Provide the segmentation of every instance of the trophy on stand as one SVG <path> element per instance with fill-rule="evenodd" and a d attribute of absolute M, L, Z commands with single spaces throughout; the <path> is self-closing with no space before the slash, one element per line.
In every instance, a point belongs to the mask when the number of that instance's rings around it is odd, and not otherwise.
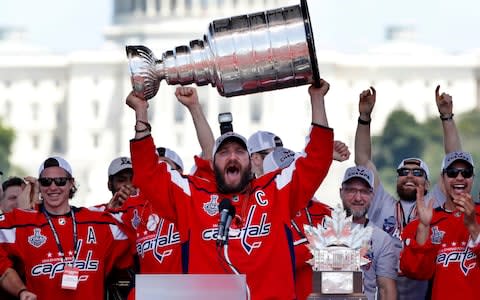
<path fill-rule="evenodd" d="M 313 291 L 308 298 L 309 300 L 352 299 L 363 300 L 368 298 L 363 294 L 363 284 L 362 273 L 360 267 L 371 262 L 363 256 L 368 252 L 372 233 L 372 227 L 356 226 L 352 227 L 352 217 L 347 218 L 344 210 L 338 205 L 332 213 L 332 217 L 325 217 L 324 226 L 319 224 L 316 228 L 305 224 L 305 234 L 309 243 L 308 246 L 313 256 L 313 258 L 306 262 L 312 265 L 313 273 Z"/>
<path fill-rule="evenodd" d="M 165 51 L 158 60 L 152 51 L 144 46 L 127 46 L 126 50 L 130 68 L 132 85 L 136 95 L 147 100 L 155 96 L 163 79 L 170 85 L 180 84 L 185 85 L 194 83 L 200 86 L 210 84 L 217 89 L 220 95 L 229 97 L 279 89 L 314 83 L 318 87 L 320 78 L 316 56 L 312 28 L 306 0 L 301 0 L 299 5 L 286 7 L 250 14 L 215 20 L 209 24 L 208 31 L 201 39 L 190 41 L 189 45 L 178 46 L 173 50 Z"/>

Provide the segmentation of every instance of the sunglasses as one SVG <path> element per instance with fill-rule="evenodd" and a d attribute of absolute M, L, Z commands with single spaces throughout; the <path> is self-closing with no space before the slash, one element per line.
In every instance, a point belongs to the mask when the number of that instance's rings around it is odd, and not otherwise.
<path fill-rule="evenodd" d="M 47 177 L 43 177 L 38 179 L 40 185 L 44 187 L 48 187 L 49 186 L 54 182 L 56 186 L 64 186 L 73 178 L 65 177 L 57 177 L 53 178 Z"/>
<path fill-rule="evenodd" d="M 470 178 L 472 177 L 474 173 L 473 168 L 465 168 L 461 169 L 457 168 L 447 168 L 443 170 L 443 173 L 447 175 L 447 177 L 451 178 L 455 178 L 457 177 L 459 173 L 461 173 L 463 178 Z"/>
<path fill-rule="evenodd" d="M 425 173 L 426 172 L 422 169 L 418 168 L 413 169 L 405 168 L 399 168 L 401 169 L 397 169 L 397 172 L 398 176 L 407 176 L 411 173 L 413 176 L 418 177 L 424 177 Z"/>

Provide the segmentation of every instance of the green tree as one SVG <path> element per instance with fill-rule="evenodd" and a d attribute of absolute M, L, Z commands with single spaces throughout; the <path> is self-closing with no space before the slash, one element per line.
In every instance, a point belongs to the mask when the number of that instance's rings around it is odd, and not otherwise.
<path fill-rule="evenodd" d="M 372 137 L 373 148 L 372 146 L 373 159 L 376 165 L 383 183 L 386 188 L 390 193 L 394 194 L 395 190 L 396 174 L 395 170 L 401 159 L 409 157 L 418 157 L 425 161 L 430 169 L 430 180 L 432 185 L 437 182 L 440 174 L 442 161 L 444 156 L 443 133 L 441 122 L 437 116 L 429 118 L 422 123 L 418 123 L 415 119 L 414 116 L 403 110 L 396 110 L 391 113 L 387 119 L 385 127 L 380 135 Z M 478 138 L 480 135 L 480 110 L 476 109 L 465 113 L 455 115 L 456 124 L 461 137 L 462 145 L 463 150 L 472 153 L 475 163 L 480 161 L 480 154 L 475 150 L 480 149 L 480 141 Z M 478 195 L 479 188 L 477 182 L 473 189 L 474 195 Z M 480 165 L 477 163 L 477 174 Z"/>
<path fill-rule="evenodd" d="M 14 138 L 14 132 L 12 128 L 9 128 L 5 126 L 1 120 L 0 121 L 0 169 L 4 174 L 8 174 L 10 167 L 9 158 L 11 153 L 11 149 Z"/>

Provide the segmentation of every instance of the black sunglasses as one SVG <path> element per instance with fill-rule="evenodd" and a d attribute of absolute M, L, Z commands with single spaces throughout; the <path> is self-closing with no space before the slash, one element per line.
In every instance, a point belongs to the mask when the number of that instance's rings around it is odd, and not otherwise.
<path fill-rule="evenodd" d="M 447 168 L 443 170 L 443 173 L 447 175 L 447 177 L 451 178 L 455 178 L 457 177 L 459 173 L 461 173 L 463 178 L 470 178 L 472 177 L 474 173 L 473 168 Z"/>
<path fill-rule="evenodd" d="M 417 168 L 412 169 L 406 168 L 397 169 L 397 172 L 398 176 L 408 176 L 409 173 L 412 173 L 413 176 L 418 177 L 422 177 L 425 175 L 425 171 L 423 169 Z"/>
<path fill-rule="evenodd" d="M 69 180 L 73 179 L 72 178 L 66 177 L 57 177 L 53 178 L 47 177 L 41 177 L 43 178 L 39 178 L 38 180 L 41 186 L 46 187 L 50 186 L 52 183 L 53 182 L 54 182 L 56 186 L 65 186 Z"/>

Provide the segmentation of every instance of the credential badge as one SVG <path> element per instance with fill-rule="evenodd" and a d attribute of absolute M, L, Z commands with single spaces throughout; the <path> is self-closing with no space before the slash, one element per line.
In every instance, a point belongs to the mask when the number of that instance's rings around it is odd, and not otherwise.
<path fill-rule="evenodd" d="M 37 248 L 40 248 L 46 242 L 47 238 L 47 237 L 41 234 L 41 229 L 39 228 L 35 228 L 34 231 L 33 235 L 29 236 L 28 239 L 29 244 Z"/>

